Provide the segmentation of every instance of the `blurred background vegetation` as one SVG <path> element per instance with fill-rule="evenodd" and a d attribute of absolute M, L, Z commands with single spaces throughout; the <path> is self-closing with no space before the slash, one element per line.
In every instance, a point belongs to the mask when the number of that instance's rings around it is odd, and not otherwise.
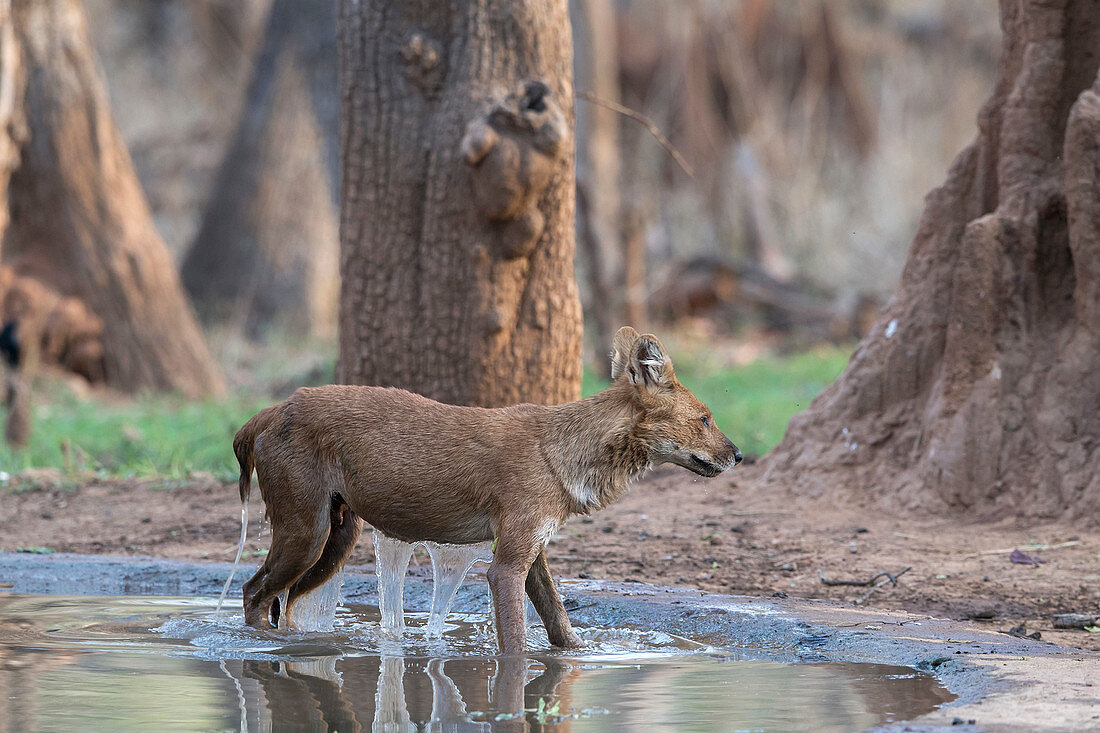
<path fill-rule="evenodd" d="M 714 411 L 720 426 L 750 454 L 762 454 L 780 440 L 787 421 L 840 373 L 853 346 L 895 287 L 927 191 L 942 181 L 953 155 L 973 137 L 978 106 L 992 85 L 1000 41 L 995 3 L 940 0 L 691 0 L 575 0 L 571 5 L 576 47 L 578 170 L 578 277 L 586 315 L 585 395 L 604 384 L 607 329 L 599 314 L 619 311 L 666 339 L 681 377 Z M 301 385 L 332 382 L 335 357 L 336 179 L 331 174 L 336 132 L 314 79 L 335 63 L 314 52 L 329 41 L 309 29 L 336 7 L 331 0 L 304 4 L 271 0 L 85 0 L 90 34 L 109 93 L 110 106 L 163 240 L 182 271 L 215 359 L 226 376 L 227 396 L 194 401 L 163 395 L 128 397 L 58 374 L 46 373 L 32 407 L 36 428 L 26 449 L 0 448 L 0 469 L 9 474 L 41 465 L 104 475 L 186 477 L 202 471 L 224 479 L 234 474 L 230 437 L 249 414 Z M 203 251 L 223 253 L 226 273 L 276 270 L 276 278 L 241 282 L 248 300 L 208 304 L 202 285 L 219 276 Z M 264 261 L 230 262 L 236 240 L 279 243 Z M 651 120 L 684 159 L 681 164 L 635 119 L 606 109 L 610 102 Z M 321 269 L 306 285 L 291 281 L 301 250 Z M 275 315 L 263 296 L 305 290 Z M 222 225 L 228 199 L 238 206 L 236 230 Z M 240 141 L 252 135 L 264 142 L 254 150 Z"/>
<path fill-rule="evenodd" d="M 291 347 L 284 343 L 269 343 L 262 351 L 266 358 L 253 363 L 248 382 L 231 390 L 227 397 L 193 400 L 178 396 L 152 394 L 135 398 L 102 394 L 90 395 L 66 380 L 43 378 L 34 410 L 36 427 L 27 446 L 20 450 L 0 443 L 0 464 L 7 475 L 42 467 L 58 467 L 62 473 L 28 474 L 32 482 L 65 483 L 65 477 L 167 478 L 173 481 L 204 477 L 233 482 L 240 473 L 230 447 L 236 431 L 253 414 L 275 400 L 287 397 L 294 387 L 330 383 L 334 358 L 310 365 L 304 373 L 270 368 Z M 824 345 L 787 356 L 769 356 L 736 366 L 704 348 L 682 349 L 686 356 L 676 364 L 699 398 L 712 409 L 717 424 L 733 438 L 748 456 L 759 456 L 780 441 L 789 418 L 839 375 L 849 355 L 846 348 Z M 582 388 L 585 397 L 609 385 L 607 376 L 586 369 Z"/>

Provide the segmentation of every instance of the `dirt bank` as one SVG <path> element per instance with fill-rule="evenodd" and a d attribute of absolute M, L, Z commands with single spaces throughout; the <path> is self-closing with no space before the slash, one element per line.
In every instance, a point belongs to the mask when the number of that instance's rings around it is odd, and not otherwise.
<path fill-rule="evenodd" d="M 788 495 L 761 495 L 756 489 L 754 469 L 750 467 L 730 478 L 698 479 L 680 470 L 660 470 L 634 488 L 620 503 L 589 518 L 573 518 L 549 546 L 551 565 L 556 576 L 638 581 L 727 593 L 818 598 L 854 603 L 868 588 L 824 585 L 819 578 L 864 580 L 879 572 L 909 569 L 894 587 L 889 583 L 871 593 L 863 605 L 976 621 L 992 631 L 1026 624 L 1026 631 L 1066 646 L 1100 650 L 1100 633 L 1053 630 L 1050 616 L 1066 612 L 1100 614 L 1100 535 L 1063 524 L 1017 520 L 977 524 L 961 519 L 912 519 L 884 515 L 862 507 L 798 500 Z M 0 549 L 43 548 L 60 552 L 146 555 L 189 560 L 232 560 L 239 528 L 239 503 L 235 486 L 208 480 L 174 484 L 161 481 L 93 482 L 67 488 L 6 489 L 0 496 Z M 263 551 L 270 536 L 256 536 L 262 506 L 253 498 L 248 549 Z M 372 542 L 365 534 L 351 561 L 358 564 L 373 562 Z M 1036 566 L 1009 561 L 1015 547 L 1046 561 Z M 1055 547 L 1047 550 L 1032 549 L 1031 542 Z"/>

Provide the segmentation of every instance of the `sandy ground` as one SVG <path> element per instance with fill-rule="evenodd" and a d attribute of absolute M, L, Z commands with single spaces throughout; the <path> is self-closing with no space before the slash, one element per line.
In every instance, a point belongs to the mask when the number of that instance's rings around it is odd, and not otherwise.
<path fill-rule="evenodd" d="M 893 573 L 910 568 L 893 586 L 889 583 L 871 592 L 862 605 L 974 621 L 994 632 L 1026 623 L 1026 632 L 1066 646 L 1100 650 L 1100 632 L 1053 630 L 1050 617 L 1057 613 L 1100 614 L 1100 535 L 1064 524 L 1013 519 L 992 524 L 971 522 L 964 518 L 910 518 L 889 516 L 857 506 L 840 506 L 760 493 L 755 488 L 754 467 L 707 481 L 678 470 L 659 470 L 631 490 L 621 502 L 589 518 L 576 517 L 565 525 L 549 547 L 551 566 L 556 576 L 634 581 L 728 593 L 827 599 L 855 605 L 869 588 L 823 585 L 819 573 L 830 579 L 864 580 L 881 571 Z M 0 550 L 43 548 L 60 552 L 150 555 L 174 559 L 231 561 L 236 548 L 240 514 L 236 486 L 209 480 L 174 484 L 161 481 L 91 482 L 68 488 L 9 488 L 0 493 Z M 257 532 L 262 507 L 254 490 L 247 550 L 263 552 L 270 538 Z M 373 549 L 369 534 L 364 535 L 350 562 L 372 563 Z M 1047 561 L 1038 565 L 1013 564 L 1008 556 L 1015 547 Z"/>

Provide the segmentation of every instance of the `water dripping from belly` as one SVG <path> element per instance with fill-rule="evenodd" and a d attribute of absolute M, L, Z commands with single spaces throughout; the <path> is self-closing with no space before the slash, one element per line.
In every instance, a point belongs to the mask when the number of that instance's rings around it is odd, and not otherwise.
<path fill-rule="evenodd" d="M 334 630 L 336 612 L 341 600 L 341 590 L 344 580 L 344 572 L 343 568 L 335 573 L 321 586 L 297 599 L 287 621 L 286 627 L 292 630 L 307 632 L 330 632 Z M 283 622 L 280 618 L 280 627 L 283 627 Z"/>
<path fill-rule="evenodd" d="M 491 541 L 481 543 L 461 545 L 425 542 L 433 567 L 433 600 L 426 629 L 427 639 L 441 638 L 443 632 L 446 618 L 453 604 L 457 591 L 465 576 L 476 562 L 491 563 L 493 556 Z"/>
<path fill-rule="evenodd" d="M 440 638 L 458 589 L 468 571 L 477 562 L 492 562 L 492 541 L 463 545 L 429 542 L 408 543 L 387 536 L 375 529 L 374 534 L 381 628 L 385 631 L 400 635 L 404 628 L 403 587 L 408 565 L 417 544 L 424 545 L 428 551 L 433 566 L 433 601 L 426 630 L 427 638 Z"/>

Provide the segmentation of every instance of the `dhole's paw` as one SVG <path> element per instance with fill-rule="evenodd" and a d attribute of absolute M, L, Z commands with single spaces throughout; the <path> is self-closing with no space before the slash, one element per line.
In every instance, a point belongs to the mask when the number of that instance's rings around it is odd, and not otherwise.
<path fill-rule="evenodd" d="M 574 631 L 571 630 L 565 638 L 551 641 L 552 645 L 562 649 L 569 650 L 578 650 L 583 648 L 587 645 L 582 638 Z"/>

